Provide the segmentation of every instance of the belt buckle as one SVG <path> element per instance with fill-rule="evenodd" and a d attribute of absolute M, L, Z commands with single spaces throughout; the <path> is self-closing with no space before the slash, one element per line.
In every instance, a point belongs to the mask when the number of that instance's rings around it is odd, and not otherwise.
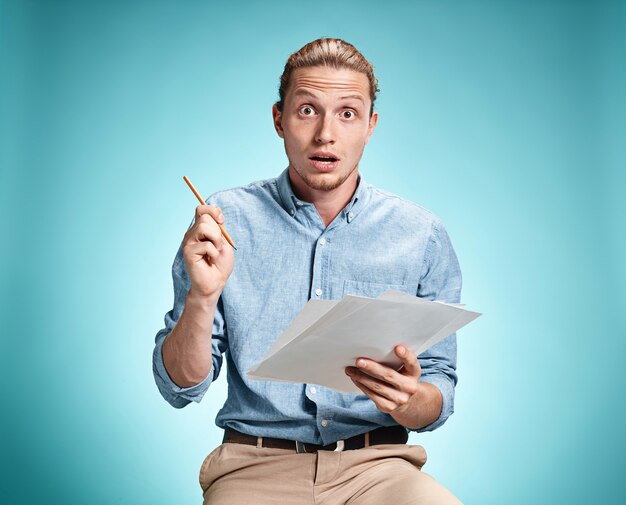
<path fill-rule="evenodd" d="M 308 453 L 306 449 L 305 443 L 304 443 L 300 441 L 295 441 L 296 451 L 296 453 L 300 454 L 304 453 Z M 336 448 L 332 451 L 335 452 L 341 452 L 344 450 L 345 444 L 344 440 L 338 440 L 336 443 Z"/>
<path fill-rule="evenodd" d="M 303 453 L 307 453 L 304 443 L 296 440 L 295 442 L 296 448 L 296 453 L 300 454 Z"/>

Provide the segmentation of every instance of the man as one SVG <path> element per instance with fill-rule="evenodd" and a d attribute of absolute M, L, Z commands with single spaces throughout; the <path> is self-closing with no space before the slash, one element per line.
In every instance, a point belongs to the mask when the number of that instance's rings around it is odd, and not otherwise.
<path fill-rule="evenodd" d="M 418 357 L 401 343 L 394 349 L 405 365 L 397 371 L 363 357 L 344 370 L 364 394 L 342 394 L 318 385 L 249 380 L 246 376 L 309 299 L 339 299 L 348 293 L 375 297 L 388 289 L 402 290 L 424 298 L 460 302 L 461 277 L 457 259 L 443 226 L 434 215 L 420 207 L 367 184 L 359 177 L 358 166 L 365 146 L 375 128 L 379 114 L 372 109 L 378 87 L 370 63 L 351 45 L 339 39 L 318 39 L 290 56 L 280 81 L 280 101 L 273 106 L 274 128 L 284 141 L 289 167 L 277 178 L 214 194 L 196 209 L 195 222 L 186 233 L 173 265 L 175 303 L 164 319 L 166 327 L 157 334 L 153 359 L 156 383 L 165 399 L 178 409 L 193 401 L 199 402 L 221 369 L 223 352 L 227 358 L 228 397 L 215 422 L 225 430 L 224 443 L 205 458 L 200 474 L 205 503 L 304 504 L 460 503 L 453 495 L 420 469 L 427 459 L 423 447 L 406 445 L 408 430 L 426 431 L 440 427 L 453 411 L 453 395 L 456 382 L 456 335 L 451 335 Z M 235 252 L 224 239 L 217 223 L 225 225 L 238 247 Z"/>

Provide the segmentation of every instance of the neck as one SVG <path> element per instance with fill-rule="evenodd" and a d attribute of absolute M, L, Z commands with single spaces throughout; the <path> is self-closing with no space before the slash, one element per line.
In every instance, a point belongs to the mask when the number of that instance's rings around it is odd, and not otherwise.
<path fill-rule="evenodd" d="M 356 190 L 358 182 L 358 169 L 355 169 L 341 185 L 331 190 L 318 190 L 309 187 L 293 169 L 289 166 L 289 177 L 294 193 L 299 199 L 313 204 L 316 208 L 325 225 L 328 226 L 351 200 Z"/>

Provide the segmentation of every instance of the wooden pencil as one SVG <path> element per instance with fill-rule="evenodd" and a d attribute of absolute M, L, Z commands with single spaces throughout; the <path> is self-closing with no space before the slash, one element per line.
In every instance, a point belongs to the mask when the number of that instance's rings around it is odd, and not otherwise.
<path fill-rule="evenodd" d="M 187 176 L 183 176 L 184 180 L 192 191 L 199 201 L 201 205 L 206 205 L 205 201 L 188 178 Z M 224 237 L 231 246 L 236 250 L 235 245 L 231 238 L 226 231 L 222 224 L 217 223 Z"/>

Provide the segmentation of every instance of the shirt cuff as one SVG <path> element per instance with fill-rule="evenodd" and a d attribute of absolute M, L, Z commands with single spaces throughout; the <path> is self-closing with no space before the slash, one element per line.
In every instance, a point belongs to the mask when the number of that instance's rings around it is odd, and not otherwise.
<path fill-rule="evenodd" d="M 181 388 L 173 382 L 166 369 L 163 361 L 162 352 L 162 347 L 165 339 L 162 339 L 155 347 L 153 354 L 153 371 L 156 383 L 161 394 L 168 403 L 177 408 L 183 408 L 192 401 L 199 403 L 208 389 L 213 379 L 214 373 L 213 365 L 207 376 L 199 383 L 189 387 Z"/>
<path fill-rule="evenodd" d="M 438 388 L 442 396 L 442 408 L 439 418 L 432 423 L 424 427 L 410 431 L 421 432 L 432 431 L 444 424 L 447 419 L 454 411 L 454 387 L 450 379 L 446 376 L 439 374 L 422 375 L 419 381 L 429 383 Z"/>

